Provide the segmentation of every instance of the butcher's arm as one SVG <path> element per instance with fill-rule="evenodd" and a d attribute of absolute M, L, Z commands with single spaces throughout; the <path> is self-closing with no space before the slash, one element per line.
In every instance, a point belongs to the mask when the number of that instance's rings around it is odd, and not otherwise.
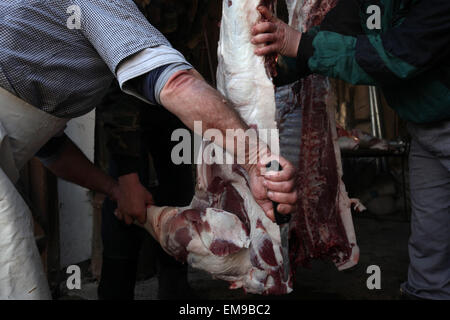
<path fill-rule="evenodd" d="M 294 186 L 294 175 L 295 171 L 292 165 L 280 156 L 279 160 L 283 168 L 281 172 L 263 176 L 257 166 L 263 166 L 262 162 L 268 162 L 266 158 L 268 154 L 267 149 L 262 143 L 258 146 L 258 141 L 248 141 L 253 139 L 243 139 L 248 126 L 220 93 L 207 84 L 205 80 L 189 65 L 181 54 L 173 49 L 160 46 L 156 48 L 145 50 L 126 60 L 119 67 L 117 73 L 123 91 L 136 95 L 151 104 L 159 104 L 175 115 L 189 128 L 200 135 L 204 135 L 206 130 L 213 129 L 220 131 L 221 135 L 214 134 L 214 143 L 225 149 L 240 162 L 249 174 L 251 190 L 255 198 L 269 217 L 273 217 L 272 200 L 280 204 L 277 209 L 281 213 L 288 213 L 292 212 L 297 199 Z M 155 59 L 153 58 L 156 52 L 161 56 L 177 57 L 173 62 L 166 61 L 160 66 L 155 68 L 147 64 Z M 246 144 L 244 152 L 237 152 L 240 144 L 235 143 L 239 140 L 244 140 Z M 233 135 L 226 135 L 227 130 L 239 130 L 242 134 L 235 131 Z M 138 66 L 142 75 L 136 77 L 135 66 Z M 201 126 L 194 125 L 195 122 L 201 122 Z M 148 67 L 149 71 L 143 72 Z"/>
<path fill-rule="evenodd" d="M 95 166 L 70 139 L 65 135 L 51 139 L 36 155 L 47 168 L 58 177 L 91 190 L 102 193 L 115 200 L 117 199 L 117 191 L 118 184 L 114 179 Z"/>
<path fill-rule="evenodd" d="M 202 135 L 206 130 L 211 129 L 220 130 L 225 139 L 221 141 L 213 141 L 235 156 L 238 148 L 234 136 L 228 138 L 233 140 L 226 140 L 226 129 L 247 130 L 248 126 L 220 93 L 207 84 L 199 74 L 193 69 L 176 72 L 168 81 L 160 93 L 160 98 L 162 105 L 181 119 L 186 126 L 194 130 L 194 121 L 202 121 L 202 132 L 195 132 Z M 283 171 L 262 176 L 260 170 L 266 160 L 267 154 L 259 154 L 262 148 L 256 144 L 249 144 L 246 140 L 246 164 L 242 166 L 249 172 L 251 189 L 254 197 L 270 218 L 274 218 L 273 214 L 272 201 L 279 203 L 278 212 L 286 214 L 292 212 L 297 200 L 296 192 L 294 186 L 294 177 L 295 171 L 292 165 L 282 157 L 279 158 Z M 235 148 L 228 148 L 231 144 Z"/>
<path fill-rule="evenodd" d="M 199 73 L 193 69 L 176 72 L 168 81 L 160 93 L 160 98 L 162 105 L 179 118 L 186 126 L 192 130 L 196 130 L 200 128 L 194 127 L 194 121 L 202 121 L 201 132 L 194 132 L 202 136 L 207 129 L 215 129 L 220 131 L 225 139 L 227 129 L 244 130 L 250 129 L 234 109 L 230 106 L 228 101 L 216 90 L 206 83 Z M 244 166 L 247 170 L 251 170 L 253 166 L 247 163 L 256 163 L 257 151 L 257 146 L 253 146 L 245 150 L 251 150 Z M 222 141 L 213 141 L 235 156 L 237 150 L 228 148 L 226 139 Z M 228 140 L 228 146 L 233 145 Z M 232 143 L 236 149 L 237 144 Z"/>
<path fill-rule="evenodd" d="M 216 90 L 209 85 L 196 70 L 186 63 L 180 68 L 173 64 L 166 65 L 155 69 L 139 78 L 132 80 L 132 87 L 135 87 L 140 94 L 152 104 L 159 104 L 175 115 L 190 129 L 202 136 L 206 130 L 211 129 L 219 130 L 222 136 L 226 139 L 226 130 L 241 130 L 245 131 L 249 129 L 246 123 L 241 119 L 239 115 L 224 97 Z M 224 148 L 232 155 L 237 155 L 237 143 L 234 141 L 224 141 L 215 140 L 214 142 Z M 252 145 L 250 148 L 246 148 L 246 155 L 245 163 L 256 163 L 258 154 L 256 145 Z M 255 167 L 250 165 L 244 165 L 245 169 L 249 170 Z M 201 126 L 193 124 L 196 122 L 201 123 Z"/>

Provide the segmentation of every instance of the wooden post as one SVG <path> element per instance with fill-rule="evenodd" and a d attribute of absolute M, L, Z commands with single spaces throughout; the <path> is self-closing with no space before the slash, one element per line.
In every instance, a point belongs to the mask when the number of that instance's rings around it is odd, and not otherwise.
<path fill-rule="evenodd" d="M 92 249 L 91 260 L 91 267 L 90 265 L 92 276 L 99 282 L 101 277 L 102 259 L 102 255 L 103 249 L 102 245 L 101 228 L 101 211 L 103 202 L 105 198 L 105 195 L 98 193 L 96 193 L 93 199 L 93 206 L 94 210 L 93 219 Z"/>
<path fill-rule="evenodd" d="M 23 174 L 24 191 L 23 195 L 29 206 L 33 214 L 35 225 L 35 234 L 39 240 L 38 245 L 46 272 L 52 296 L 56 300 L 59 296 L 60 270 L 60 246 L 59 223 L 59 210 L 57 186 L 57 178 L 51 173 L 36 159 L 32 159 L 29 163 L 24 175 Z"/>

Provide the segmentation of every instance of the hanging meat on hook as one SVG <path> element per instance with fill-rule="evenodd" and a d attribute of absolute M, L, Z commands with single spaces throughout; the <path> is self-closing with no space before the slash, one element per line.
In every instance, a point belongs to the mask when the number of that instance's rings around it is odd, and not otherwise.
<path fill-rule="evenodd" d="M 292 105 L 299 104 L 302 110 L 298 125 L 301 129 L 298 137 L 294 137 L 298 144 L 294 147 L 300 149 L 298 163 L 298 188 L 299 196 L 298 211 L 293 214 L 290 230 L 290 260 L 294 268 L 289 271 L 289 277 L 283 281 L 283 260 L 279 227 L 268 218 L 253 198 L 249 187 L 247 173 L 237 164 L 209 164 L 202 151 L 203 162 L 198 165 L 196 193 L 189 207 L 182 208 L 164 207 L 150 207 L 145 227 L 169 254 L 181 261 L 208 272 L 215 278 L 230 281 L 230 288 L 243 288 L 246 292 L 261 294 L 286 294 L 292 291 L 295 267 L 308 264 L 309 260 L 315 258 L 331 258 L 341 270 L 357 263 L 359 254 L 350 211 L 351 205 L 357 201 L 349 199 L 341 180 L 342 172 L 332 106 L 332 92 L 328 79 L 318 76 L 312 76 L 292 86 Z M 252 26 L 261 18 L 256 8 L 260 3 L 275 8 L 275 0 L 224 0 L 218 54 L 217 89 L 228 99 L 248 125 L 258 130 L 261 139 L 266 142 L 275 154 L 280 151 L 276 117 L 277 109 L 273 82 L 275 57 L 259 57 L 254 54 L 254 46 L 250 43 Z M 291 23 L 294 27 L 305 30 L 318 23 L 336 2 L 335 0 L 299 1 L 287 0 Z M 261 132 L 269 129 L 273 134 L 270 140 Z M 204 141 L 202 147 L 204 151 L 211 142 Z"/>

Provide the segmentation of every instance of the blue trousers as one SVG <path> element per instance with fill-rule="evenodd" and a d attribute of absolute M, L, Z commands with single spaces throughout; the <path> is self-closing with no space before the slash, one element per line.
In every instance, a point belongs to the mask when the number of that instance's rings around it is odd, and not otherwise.
<path fill-rule="evenodd" d="M 411 219 L 411 234 L 408 247 L 410 260 L 410 264 L 408 272 L 408 281 L 402 284 L 402 289 L 406 292 L 419 298 L 432 299 L 450 299 L 450 121 L 426 125 L 409 124 L 408 129 L 412 137 L 409 163 L 410 167 L 410 181 L 412 214 Z"/>

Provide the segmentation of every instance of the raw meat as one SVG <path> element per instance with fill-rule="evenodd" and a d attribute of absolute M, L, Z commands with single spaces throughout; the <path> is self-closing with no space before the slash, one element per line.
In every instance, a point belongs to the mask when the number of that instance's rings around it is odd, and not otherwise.
<path fill-rule="evenodd" d="M 195 196 L 188 208 L 153 207 L 148 210 L 148 218 L 145 227 L 160 243 L 167 252 L 179 260 L 206 271 L 216 277 L 230 282 L 230 288 L 243 288 L 246 292 L 262 294 L 285 294 L 292 291 L 293 279 L 292 271 L 286 283 L 282 280 L 283 270 L 279 227 L 268 219 L 251 194 L 246 173 L 239 165 L 208 164 L 213 155 L 201 152 L 202 164 L 198 165 L 198 178 Z M 299 211 L 293 215 L 291 226 L 290 252 L 292 261 L 297 265 L 305 265 L 312 258 L 331 257 L 341 269 L 357 262 L 358 254 L 350 212 L 351 200 L 347 197 L 341 178 L 340 156 L 337 147 L 333 113 L 330 106 L 330 87 L 327 78 L 313 76 L 291 87 L 294 104 L 301 104 L 303 121 L 297 137 L 291 140 L 302 144 L 298 165 L 299 171 Z M 270 77 L 273 73 L 273 57 L 263 58 L 253 55 L 254 48 L 250 43 L 250 29 L 260 17 L 256 9 L 261 0 L 224 0 L 218 56 L 219 64 L 217 75 L 218 89 L 235 107 L 247 124 L 257 129 L 261 139 L 267 142 L 274 153 L 278 153 L 279 145 L 278 136 L 269 140 L 261 129 L 276 129 L 275 112 L 275 90 Z M 330 1 L 317 1 L 318 5 L 311 6 L 312 1 L 307 1 L 302 8 L 300 2 L 290 7 L 295 9 L 292 19 L 306 28 L 309 24 L 309 15 L 317 22 L 318 11 L 324 13 L 322 6 L 329 8 Z M 207 150 L 210 142 L 204 141 L 202 150 Z M 269 5 L 275 2 L 266 0 L 264 4 Z M 303 14 L 296 17 L 295 12 Z"/>
<path fill-rule="evenodd" d="M 262 294 L 282 294 L 289 293 L 292 289 L 292 278 L 286 284 L 282 280 L 282 259 L 280 245 L 279 227 L 267 218 L 253 198 L 247 184 L 246 175 L 239 166 L 230 166 L 210 165 L 211 175 L 214 179 L 209 181 L 208 187 L 204 189 L 199 185 L 194 198 L 189 208 L 149 207 L 147 222 L 145 227 L 169 254 L 175 257 L 180 261 L 189 263 L 193 267 L 207 271 L 215 278 L 230 281 L 230 288 L 243 288 L 246 292 Z"/>
<path fill-rule="evenodd" d="M 294 265 L 307 265 L 311 259 L 322 258 L 330 258 L 335 262 L 339 269 L 347 268 L 357 263 L 359 256 L 359 250 L 356 244 L 356 240 L 351 217 L 351 205 L 354 201 L 349 199 L 341 179 L 342 175 L 340 153 L 337 143 L 333 109 L 329 107 L 330 103 L 326 99 L 330 99 L 330 86 L 327 79 L 317 75 L 313 75 L 302 81 L 298 92 L 302 107 L 302 124 L 301 149 L 298 167 L 298 213 L 294 214 L 291 225 L 290 246 L 290 251 Z"/>
<path fill-rule="evenodd" d="M 198 177 L 195 196 L 189 208 L 159 208 L 153 207 L 148 211 L 149 218 L 145 227 L 161 244 L 166 251 L 181 261 L 186 261 L 194 267 L 205 270 L 217 278 L 229 281 L 231 288 L 243 288 L 246 292 L 262 294 L 284 294 L 292 291 L 292 276 L 285 283 L 282 279 L 283 269 L 279 227 L 268 218 L 254 199 L 249 188 L 247 173 L 238 165 L 227 165 L 209 164 L 212 154 L 205 152 L 211 142 L 205 141 L 200 155 L 204 159 L 197 169 Z M 233 105 L 250 127 L 257 128 L 260 139 L 266 142 L 273 153 L 277 154 L 279 150 L 279 141 L 275 114 L 276 110 L 274 86 L 270 77 L 272 73 L 272 57 L 268 59 L 254 55 L 254 47 L 250 42 L 251 37 L 250 29 L 261 17 L 256 9 L 261 0 L 231 1 L 223 2 L 223 11 L 218 56 L 219 63 L 217 74 L 218 89 Z M 269 137 L 263 129 L 274 129 Z M 266 1 L 265 5 L 270 5 L 274 1 Z"/>
<path fill-rule="evenodd" d="M 224 1 L 218 51 L 217 89 L 230 101 L 241 116 L 250 126 L 255 126 L 259 129 L 277 129 L 275 118 L 276 111 L 274 86 L 270 77 L 272 69 L 271 63 L 265 59 L 254 54 L 254 46 L 251 42 L 251 28 L 260 18 L 259 12 L 255 8 L 260 4 L 260 0 L 239 0 L 234 1 Z M 260 138 L 269 144 L 270 149 L 277 154 L 279 149 L 279 141 L 278 136 L 274 137 L 274 143 L 268 142 L 266 136 L 260 134 Z M 274 1 L 265 0 L 266 5 Z"/>
<path fill-rule="evenodd" d="M 373 150 L 388 151 L 389 149 L 389 145 L 388 141 L 376 137 L 361 130 L 357 129 L 353 129 L 348 131 L 337 125 L 338 141 L 341 150 L 371 149 Z"/>
<path fill-rule="evenodd" d="M 298 206 L 299 210 L 293 217 L 291 224 L 290 243 L 290 255 L 294 266 L 303 266 L 308 265 L 311 259 L 324 258 L 331 258 L 340 270 L 351 267 L 357 263 L 359 258 L 359 249 L 357 245 L 351 214 L 352 203 L 357 210 L 363 210 L 363 206 L 357 200 L 348 198 L 342 179 L 342 167 L 337 138 L 334 111 L 334 100 L 329 79 L 319 75 L 312 75 L 302 80 L 292 87 L 302 109 L 301 149 L 298 164 Z M 291 26 L 305 32 L 322 21 L 327 12 L 337 4 L 337 0 L 307 0 L 303 2 L 299 0 L 287 0 Z"/>

